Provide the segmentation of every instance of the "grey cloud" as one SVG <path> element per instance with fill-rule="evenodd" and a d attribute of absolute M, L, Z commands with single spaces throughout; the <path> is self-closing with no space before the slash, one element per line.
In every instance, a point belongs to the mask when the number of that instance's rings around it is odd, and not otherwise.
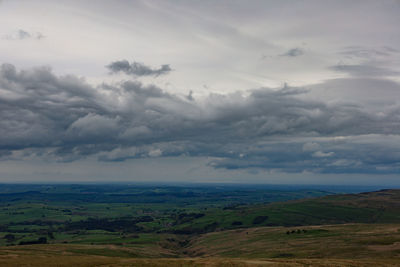
<path fill-rule="evenodd" d="M 159 68 L 158 69 L 154 69 L 142 63 L 136 62 L 130 63 L 126 60 L 119 60 L 121 61 L 116 61 L 106 66 L 112 73 L 117 73 L 122 72 L 129 75 L 140 76 L 157 76 L 169 73 L 172 70 L 168 64 L 163 65 Z"/>
<path fill-rule="evenodd" d="M 293 48 L 284 53 L 279 56 L 290 57 L 295 57 L 303 55 L 304 53 L 303 49 L 299 48 Z"/>
<path fill-rule="evenodd" d="M 318 143 L 312 142 L 308 142 L 304 144 L 302 148 L 304 152 L 305 151 L 315 151 L 319 149 L 320 149 L 320 145 Z"/>
<path fill-rule="evenodd" d="M 303 97 L 314 99 L 318 101 L 322 101 L 326 99 L 333 103 L 341 102 L 341 103 L 345 102 L 351 105 L 358 105 L 370 113 L 380 114 L 381 113 L 391 113 L 398 108 L 400 97 L 399 83 L 388 79 L 378 78 L 352 77 L 347 78 L 340 78 L 327 80 L 322 83 L 314 85 L 308 87 L 310 91 Z"/>
<path fill-rule="evenodd" d="M 360 46 L 347 46 L 349 47 L 344 47 L 342 51 L 339 54 L 351 59 L 360 59 L 373 60 L 379 58 L 386 58 L 400 53 L 400 51 L 394 48 L 386 46 L 382 47 L 378 47 L 372 48 Z"/>
<path fill-rule="evenodd" d="M 313 153 L 312 156 L 315 157 L 329 157 L 333 155 L 335 153 L 333 152 L 329 152 L 317 151 Z"/>
<path fill-rule="evenodd" d="M 28 32 L 21 30 L 20 29 L 17 33 L 17 38 L 20 39 L 24 39 L 31 38 L 31 34 L 28 33 Z"/>
<path fill-rule="evenodd" d="M 49 68 L 43 67 L 19 71 L 11 64 L 3 64 L 0 69 L 0 155 L 4 158 L 43 157 L 63 161 L 70 161 L 90 156 L 106 161 L 122 161 L 131 158 L 185 156 L 216 158 L 209 163 L 215 168 L 236 169 L 268 169 L 286 172 L 349 172 L 362 173 L 367 172 L 398 173 L 400 169 L 399 139 L 400 131 L 399 115 L 400 107 L 395 105 L 376 113 L 361 105 L 342 103 L 327 104 L 321 100 L 308 100 L 302 96 L 309 94 L 306 89 L 287 86 L 281 89 L 261 88 L 242 93 L 222 94 L 213 94 L 201 99 L 194 99 L 169 93 L 153 85 L 144 85 L 137 81 L 128 81 L 117 84 L 104 84 L 94 87 L 75 76 L 56 76 Z"/>
<path fill-rule="evenodd" d="M 45 37 L 42 33 L 38 32 L 30 32 L 20 29 L 16 31 L 3 37 L 3 39 L 12 40 L 19 40 L 32 39 L 39 40 L 45 38 Z"/>
<path fill-rule="evenodd" d="M 302 172 L 325 173 L 400 173 L 400 162 L 399 164 L 400 153 L 397 152 L 400 147 L 397 142 L 400 141 L 399 136 L 371 135 L 364 135 L 360 136 L 352 136 L 337 138 L 314 138 L 313 142 L 318 142 L 318 146 L 329 152 L 321 152 L 301 151 L 302 144 L 309 138 L 301 138 L 293 140 L 289 143 L 285 141 L 267 145 L 261 145 L 248 156 L 244 158 L 234 157 L 224 157 L 211 161 L 210 165 L 216 168 L 237 169 L 267 169 L 279 172 Z"/>
<path fill-rule="evenodd" d="M 398 71 L 372 65 L 365 64 L 361 64 L 359 65 L 338 65 L 330 67 L 331 69 L 335 71 L 347 73 L 352 76 L 361 77 L 377 77 L 396 76 L 400 75 L 400 72 Z"/>

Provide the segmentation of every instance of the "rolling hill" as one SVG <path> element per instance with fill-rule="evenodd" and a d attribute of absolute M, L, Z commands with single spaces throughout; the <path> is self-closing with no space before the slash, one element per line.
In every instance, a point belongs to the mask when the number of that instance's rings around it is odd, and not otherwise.
<path fill-rule="evenodd" d="M 96 203 L 85 206 L 81 204 L 69 208 L 68 214 L 80 211 L 72 222 L 69 217 L 61 217 L 57 220 L 46 221 L 48 214 L 40 220 L 32 222 L 10 223 L 13 217 L 18 218 L 44 211 L 59 212 L 49 201 L 30 203 L 30 199 L 20 200 L 13 204 L 4 204 L 5 212 L 13 211 L 7 221 L 1 225 L 4 245 L 0 247 L 0 265 L 9 266 L 68 266 L 72 265 L 81 266 L 184 266 L 368 266 L 372 264 L 379 266 L 400 266 L 400 190 L 393 189 L 355 194 L 341 194 L 271 203 L 231 204 L 211 207 L 206 209 L 192 204 L 185 209 L 172 210 L 153 205 L 149 213 L 144 213 L 142 204 L 138 204 L 141 211 L 140 215 L 128 216 L 132 208 L 131 203 Z M 88 212 L 96 212 L 100 215 L 111 209 L 112 216 L 104 217 L 87 217 Z M 40 242 L 45 235 L 45 242 Z"/>

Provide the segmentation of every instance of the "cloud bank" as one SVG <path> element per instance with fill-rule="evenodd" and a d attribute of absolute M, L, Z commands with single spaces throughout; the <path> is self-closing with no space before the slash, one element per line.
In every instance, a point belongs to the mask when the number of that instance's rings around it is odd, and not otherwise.
<path fill-rule="evenodd" d="M 122 161 L 133 158 L 181 156 L 204 156 L 212 158 L 209 165 L 215 168 L 234 169 L 265 169 L 286 172 L 353 173 L 398 173 L 400 169 L 400 106 L 397 102 L 374 111 L 365 105 L 348 102 L 327 103 L 321 100 L 308 100 L 309 91 L 302 88 L 285 87 L 281 89 L 261 88 L 241 93 L 215 94 L 199 99 L 169 93 L 153 85 L 145 85 L 137 81 L 127 81 L 116 84 L 104 84 L 94 87 L 88 84 L 81 78 L 72 75 L 56 76 L 47 66 L 18 71 L 12 64 L 3 64 L 0 69 L 0 158 L 5 159 L 22 159 L 28 157 L 41 157 L 52 160 L 71 161 L 93 155 L 102 161 Z"/>

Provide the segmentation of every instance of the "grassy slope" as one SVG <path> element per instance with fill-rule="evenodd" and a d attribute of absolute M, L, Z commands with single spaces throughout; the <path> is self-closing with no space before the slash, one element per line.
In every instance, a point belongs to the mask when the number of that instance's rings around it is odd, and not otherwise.
<path fill-rule="evenodd" d="M 187 247 L 188 253 L 194 256 L 206 255 L 216 257 L 265 258 L 340 258 L 344 259 L 385 258 L 400 259 L 400 224 L 344 224 L 340 225 L 308 226 L 299 228 L 273 227 L 265 227 L 226 231 L 210 233 L 203 235 L 192 241 L 191 245 Z M 287 231 L 293 231 L 294 229 L 295 233 L 287 234 Z M 299 234 L 296 230 L 301 230 Z"/>
<path fill-rule="evenodd" d="M 177 253 L 172 247 L 164 248 L 161 241 L 144 247 L 107 245 L 89 245 L 65 244 L 0 247 L 0 266 L 97 266 L 101 265 L 110 266 L 310 266 L 370 266 L 374 264 L 378 266 L 398 266 L 400 262 L 400 224 L 344 224 L 346 225 L 314 226 L 301 227 L 307 232 L 285 234 L 289 230 L 295 230 L 299 228 L 271 227 L 264 227 L 216 232 L 204 234 L 194 239 Z"/>
<path fill-rule="evenodd" d="M 18 252 L 12 251 L 13 254 L 5 257 L 0 256 L 0 264 L 3 266 L 46 266 L 50 267 L 55 266 L 59 267 L 68 266 L 73 266 L 77 267 L 84 266 L 127 266 L 150 267 L 161 267 L 165 266 L 172 267 L 197 267 L 201 266 L 222 267 L 234 267 L 281 266 L 279 267 L 292 266 L 298 267 L 311 266 L 315 267 L 324 266 L 334 267 L 353 266 L 366 266 L 364 267 L 375 266 L 385 267 L 394 266 L 398 266 L 398 262 L 390 259 L 370 259 L 360 260 L 338 259 L 258 259 L 254 260 L 242 259 L 220 258 L 188 258 L 172 259 L 168 258 L 150 259 L 125 258 L 101 256 L 87 256 L 71 255 L 68 253 L 61 255 L 35 254 L 35 255 L 24 253 L 20 256 Z"/>
<path fill-rule="evenodd" d="M 244 228 L 258 226 L 292 226 L 311 225 L 330 224 L 353 223 L 400 223 L 400 190 L 384 190 L 375 192 L 357 194 L 335 195 L 312 199 L 308 199 L 268 204 L 266 205 L 254 205 L 238 207 L 227 210 L 219 210 L 210 211 L 206 216 L 192 221 L 186 224 L 177 225 L 175 229 L 204 229 L 208 225 L 215 224 L 217 230 L 226 229 L 231 229 L 240 227 Z M 257 224 L 254 223 L 256 218 L 264 215 L 265 220 Z M 236 223 L 241 223 L 241 225 L 233 225 Z"/>

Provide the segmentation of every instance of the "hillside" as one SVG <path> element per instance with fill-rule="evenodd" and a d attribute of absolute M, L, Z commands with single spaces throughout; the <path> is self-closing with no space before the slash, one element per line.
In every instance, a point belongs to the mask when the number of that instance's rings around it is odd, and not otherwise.
<path fill-rule="evenodd" d="M 255 258 L 329 258 L 352 259 L 381 258 L 380 259 L 390 258 L 400 260 L 400 224 L 342 224 L 340 225 L 329 225 L 294 227 L 268 227 L 250 228 L 217 232 L 205 234 L 192 240 L 191 244 L 187 248 L 187 252 L 192 256 L 223 257 L 244 258 L 250 259 Z"/>
<path fill-rule="evenodd" d="M 175 254 L 167 254 L 166 244 L 167 240 L 150 243 L 123 245 L 101 245 L 55 244 L 0 247 L 0 266 L 125 266 L 228 266 L 232 267 L 257 266 L 359 266 L 400 266 L 400 224 L 346 224 L 342 225 L 313 226 L 288 228 L 284 227 L 263 227 L 215 232 L 195 236 L 186 244 L 175 250 Z"/>
<path fill-rule="evenodd" d="M 187 223 L 183 223 L 176 226 L 176 233 L 195 233 L 207 231 L 208 227 L 217 230 L 254 227 L 263 226 L 284 226 L 288 227 L 293 226 L 330 224 L 357 223 L 400 223 L 400 190 L 393 189 L 367 193 L 353 194 L 333 195 L 316 198 L 266 204 L 260 204 L 239 206 L 211 211 L 201 218 L 194 219 Z"/>
<path fill-rule="evenodd" d="M 279 266 L 302 266 L 310 264 L 314 266 L 366 266 L 372 262 L 379 266 L 394 266 L 400 263 L 400 190 L 383 190 L 375 192 L 333 195 L 280 202 L 241 204 L 228 202 L 227 198 L 208 207 L 194 203 L 179 204 L 181 208 L 172 208 L 179 202 L 165 203 L 157 203 L 157 196 L 152 196 L 154 203 L 146 205 L 142 203 L 109 203 L 105 202 L 85 203 L 60 199 L 56 202 L 38 199 L 36 193 L 27 192 L 24 199 L 14 199 L 3 203 L 0 246 L 0 265 L 13 266 L 41 266 L 45 261 L 48 266 L 59 266 L 59 258 L 68 265 L 85 266 L 97 266 L 100 262 L 112 266 L 163 266 L 167 263 L 172 266 L 262 266 L 266 265 Z M 279 197 L 279 192 L 273 192 L 275 196 Z M 196 199 L 192 196 L 184 198 Z M 249 198 L 254 198 L 247 192 Z M 184 194 L 192 195 L 189 191 Z M 29 195 L 35 196 L 30 200 Z"/>

